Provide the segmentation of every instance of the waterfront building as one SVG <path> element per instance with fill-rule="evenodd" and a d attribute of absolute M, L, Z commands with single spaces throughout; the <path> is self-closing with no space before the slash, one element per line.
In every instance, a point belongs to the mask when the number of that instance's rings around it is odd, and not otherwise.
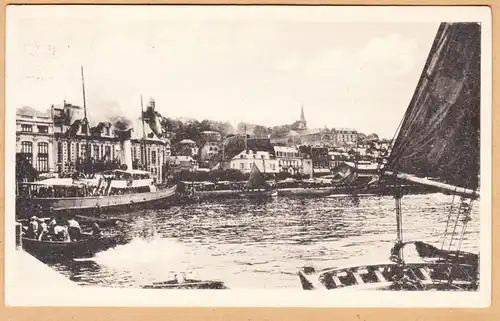
<path fill-rule="evenodd" d="M 274 148 L 269 138 L 251 138 L 247 135 L 235 135 L 225 139 L 223 145 L 222 161 L 219 167 L 223 169 L 237 169 L 243 172 L 250 172 L 250 171 L 254 162 L 261 172 L 274 173 L 279 172 L 279 163 L 275 156 Z"/>
<path fill-rule="evenodd" d="M 52 106 L 55 148 L 54 157 L 54 166 L 57 172 L 61 175 L 73 173 L 85 159 L 89 160 L 94 164 L 109 164 L 121 164 L 123 159 L 123 150 L 116 133 L 116 126 L 111 122 L 99 122 L 96 126 L 92 126 L 86 118 L 83 108 L 65 102 L 62 106 Z M 158 182 L 162 182 L 165 176 L 164 167 L 167 157 L 171 155 L 169 140 L 158 136 L 151 128 L 152 120 L 139 118 L 126 125 L 131 129 L 130 141 L 133 168 L 146 170 L 152 173 L 153 178 Z"/>
<path fill-rule="evenodd" d="M 330 156 L 327 148 L 322 147 L 304 146 L 299 146 L 299 152 L 302 156 L 303 160 L 303 173 L 307 175 L 320 174 L 325 174 L 330 172 Z"/>
<path fill-rule="evenodd" d="M 135 122 L 132 132 L 131 138 L 132 156 L 134 168 L 145 170 L 152 173 L 157 182 L 163 182 L 166 177 L 165 166 L 171 154 L 170 143 L 168 139 L 158 136 L 148 123 L 139 118 Z"/>
<path fill-rule="evenodd" d="M 43 112 L 38 111 L 28 106 L 24 106 L 16 109 L 16 149 L 17 157 L 21 157 L 30 163 L 39 173 L 50 172 L 54 172 L 53 149 L 54 144 L 52 115 L 50 110 Z"/>
<path fill-rule="evenodd" d="M 185 170 L 192 171 L 196 171 L 198 168 L 198 164 L 196 160 L 192 157 L 190 156 L 180 155 L 176 155 L 174 156 L 170 156 L 168 159 L 168 165 L 170 169 L 171 172 L 176 173 L 174 172 L 179 172 Z"/>
<path fill-rule="evenodd" d="M 236 169 L 240 170 L 241 172 L 248 173 L 250 172 L 254 164 L 256 165 L 259 170 L 263 173 L 279 173 L 279 162 L 274 155 L 266 151 L 252 150 L 243 150 L 238 154 L 231 159 L 228 165 L 229 168 Z"/>
<path fill-rule="evenodd" d="M 296 174 L 302 171 L 302 158 L 297 148 L 293 147 L 278 146 L 274 146 L 275 155 L 277 160 L 278 160 L 279 172 L 288 172 L 291 174 Z"/>

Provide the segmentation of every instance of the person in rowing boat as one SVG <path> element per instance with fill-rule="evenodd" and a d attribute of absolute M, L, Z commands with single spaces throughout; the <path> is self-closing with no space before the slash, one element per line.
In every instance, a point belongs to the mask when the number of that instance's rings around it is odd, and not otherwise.
<path fill-rule="evenodd" d="M 97 237 L 102 237 L 102 232 L 98 224 L 94 222 L 92 226 L 92 236 Z"/>
<path fill-rule="evenodd" d="M 28 224 L 28 228 L 26 232 L 26 236 L 29 238 L 36 239 L 38 238 L 38 230 L 39 228 L 38 219 L 36 216 L 32 216 Z"/>
<path fill-rule="evenodd" d="M 57 227 L 57 222 L 55 218 L 55 216 L 51 216 L 48 226 L 49 233 L 54 233 L 54 229 L 56 225 Z"/>
<path fill-rule="evenodd" d="M 43 220 L 39 218 L 37 220 L 38 225 L 38 229 L 37 238 L 39 241 L 44 241 L 49 240 L 49 233 L 47 223 Z"/>
<path fill-rule="evenodd" d="M 67 230 L 62 226 L 58 224 L 54 228 L 54 233 L 53 231 L 54 236 L 54 240 L 57 241 L 64 242 L 68 241 L 69 238 L 67 234 Z"/>
<path fill-rule="evenodd" d="M 75 217 L 71 217 L 68 221 L 68 231 L 71 241 L 76 241 L 80 240 L 82 232 L 79 223 L 73 218 Z"/>

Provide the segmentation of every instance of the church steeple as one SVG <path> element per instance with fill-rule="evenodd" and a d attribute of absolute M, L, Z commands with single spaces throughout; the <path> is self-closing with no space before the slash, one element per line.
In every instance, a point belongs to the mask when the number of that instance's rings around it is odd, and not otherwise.
<path fill-rule="evenodd" d="M 306 119 L 305 121 L 304 108 L 302 104 L 301 109 L 301 113 L 300 120 L 305 123 Z"/>

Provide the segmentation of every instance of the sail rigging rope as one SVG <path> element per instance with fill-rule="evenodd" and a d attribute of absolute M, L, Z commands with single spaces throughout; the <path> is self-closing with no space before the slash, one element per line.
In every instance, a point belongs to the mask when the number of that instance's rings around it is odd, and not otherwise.
<path fill-rule="evenodd" d="M 455 187 L 455 192 L 454 190 L 452 201 L 450 205 L 450 208 L 447 220 L 446 228 L 445 228 L 443 240 L 441 248 L 442 251 L 444 249 L 445 241 L 446 243 L 446 238 L 449 226 L 451 219 L 453 208 L 453 206 L 455 199 L 457 187 Z"/>
<path fill-rule="evenodd" d="M 451 250 L 452 244 L 453 246 L 454 237 L 456 233 L 456 231 L 458 224 L 461 212 L 462 204 L 464 203 L 462 203 L 457 213 L 453 229 L 453 231 L 451 234 L 451 238 L 449 243 L 448 250 Z M 461 202 L 465 201 L 464 200 L 462 197 Z"/>

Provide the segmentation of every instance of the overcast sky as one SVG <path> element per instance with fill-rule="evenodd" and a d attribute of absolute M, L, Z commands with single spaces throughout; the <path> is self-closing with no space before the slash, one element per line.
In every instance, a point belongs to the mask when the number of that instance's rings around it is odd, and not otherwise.
<path fill-rule="evenodd" d="M 375 132 L 384 137 L 392 137 L 410 101 L 438 27 L 440 23 L 390 22 L 351 22 L 328 16 L 329 10 L 305 9 L 299 12 L 276 8 L 258 8 L 196 7 L 169 7 L 117 8 L 87 6 L 76 10 L 70 7 L 34 8 L 11 8 L 8 13 L 7 36 L 7 93 L 8 109 L 24 105 L 44 110 L 64 100 L 82 106 L 80 65 L 84 65 L 88 113 L 92 122 L 114 113 L 137 117 L 140 110 L 140 96 L 155 98 L 158 111 L 165 116 L 229 121 L 235 124 L 242 121 L 270 126 L 291 123 L 299 118 L 302 104 L 309 127 L 352 127 L 364 132 Z"/>

